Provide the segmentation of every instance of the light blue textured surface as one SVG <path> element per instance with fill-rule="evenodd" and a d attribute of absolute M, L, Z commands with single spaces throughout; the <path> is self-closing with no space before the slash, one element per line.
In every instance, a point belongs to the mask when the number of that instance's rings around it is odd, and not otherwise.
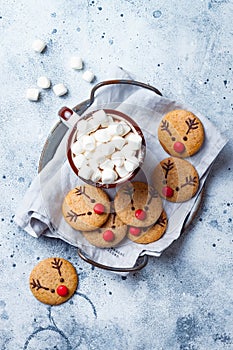
<path fill-rule="evenodd" d="M 0 97 L 1 121 L 1 145 L 0 150 L 1 168 L 1 216 L 0 271 L 1 288 L 0 295 L 0 350 L 33 349 L 43 350 L 48 349 L 76 350 L 93 349 L 218 350 L 233 349 L 232 280 L 232 233 L 233 203 L 232 188 L 233 144 L 232 140 L 233 80 L 232 72 L 233 52 L 233 0 L 161 1 L 122 0 L 94 1 L 54 1 L 14 1 L 2 0 L 0 11 L 1 42 L 0 59 L 1 92 Z M 230 141 L 221 153 L 214 165 L 208 179 L 203 202 L 194 221 L 182 237 L 164 252 L 160 259 L 150 258 L 148 266 L 139 273 L 123 277 L 92 268 L 78 257 L 76 249 L 60 241 L 32 238 L 13 223 L 13 216 L 26 190 L 37 172 L 38 160 L 49 131 L 57 121 L 56 111 L 64 104 L 72 106 L 88 98 L 92 85 L 82 80 L 82 72 L 70 70 L 69 57 L 76 54 L 84 58 L 85 68 L 93 71 L 97 77 L 94 83 L 111 78 L 107 74 L 110 65 L 119 65 L 136 74 L 143 80 L 160 89 L 165 96 L 184 102 L 198 109 L 212 121 Z M 38 302 L 32 295 L 28 286 L 29 273 L 38 261 L 51 256 L 61 256 L 71 261 L 79 272 L 80 284 L 76 294 L 70 301 L 59 307 L 49 307 Z M 40 102 L 31 103 L 25 99 L 25 92 L 28 87 L 36 86 L 36 79 L 42 75 L 48 76 L 53 84 L 64 82 L 70 93 L 62 98 L 56 97 L 51 90 L 42 92 Z M 37 36 L 48 43 L 46 51 L 42 54 L 35 53 L 30 46 Z"/>

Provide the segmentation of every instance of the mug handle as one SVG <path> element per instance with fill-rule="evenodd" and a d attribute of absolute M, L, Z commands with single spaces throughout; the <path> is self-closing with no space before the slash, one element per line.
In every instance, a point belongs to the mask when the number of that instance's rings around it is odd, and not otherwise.
<path fill-rule="evenodd" d="M 63 123 L 69 128 L 73 128 L 75 124 L 77 121 L 77 119 L 79 116 L 75 111 L 66 106 L 63 106 L 58 112 L 59 117 L 62 122 Z"/>

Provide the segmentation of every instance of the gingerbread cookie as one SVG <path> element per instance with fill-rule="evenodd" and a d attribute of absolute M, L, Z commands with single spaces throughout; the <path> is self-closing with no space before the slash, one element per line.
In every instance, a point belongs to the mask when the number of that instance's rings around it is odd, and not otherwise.
<path fill-rule="evenodd" d="M 173 157 L 169 157 L 161 161 L 156 167 L 153 174 L 153 180 L 155 188 L 156 188 L 161 196 L 169 201 L 174 202 L 184 202 L 192 198 L 196 193 L 199 187 L 199 177 L 197 172 L 193 165 L 189 162 L 183 159 Z"/>
<path fill-rule="evenodd" d="M 184 110 L 173 110 L 165 115 L 161 121 L 158 130 L 158 138 L 162 146 L 166 152 L 173 156 L 184 158 L 194 155 L 201 147 L 204 141 L 204 129 L 202 123 L 198 117 L 191 112 Z"/>
<path fill-rule="evenodd" d="M 128 233 L 127 236 L 130 240 L 140 244 L 148 244 L 154 242 L 158 240 L 162 237 L 166 230 L 167 226 L 167 217 L 165 212 L 163 209 L 162 213 L 159 218 L 153 226 L 142 228 L 130 226 L 128 229 Z"/>
<path fill-rule="evenodd" d="M 108 196 L 102 189 L 89 185 L 79 186 L 71 190 L 66 196 L 63 202 L 62 209 L 63 215 L 66 222 L 76 230 L 92 231 L 98 227 L 100 227 L 105 223 L 108 218 L 110 211 L 110 201 Z"/>
<path fill-rule="evenodd" d="M 37 299 L 43 303 L 51 305 L 58 305 L 67 301 L 74 293 L 77 287 L 78 283 L 78 276 L 74 267 L 70 262 L 62 258 L 48 258 L 38 263 L 33 269 L 30 275 L 30 288 L 33 294 Z"/>
<path fill-rule="evenodd" d="M 114 201 L 115 209 L 117 214 L 125 224 L 137 227 L 143 227 L 152 225 L 159 217 L 162 211 L 162 202 L 160 197 L 155 189 L 147 184 L 142 182 L 128 182 L 120 188 L 115 197 Z"/>
<path fill-rule="evenodd" d="M 83 236 L 93 245 L 97 247 L 103 248 L 112 247 L 117 245 L 123 240 L 126 235 L 127 229 L 127 225 L 125 225 L 117 215 L 115 212 L 111 214 L 110 215 L 107 221 L 102 227 L 97 230 L 89 232 L 83 232 Z"/>

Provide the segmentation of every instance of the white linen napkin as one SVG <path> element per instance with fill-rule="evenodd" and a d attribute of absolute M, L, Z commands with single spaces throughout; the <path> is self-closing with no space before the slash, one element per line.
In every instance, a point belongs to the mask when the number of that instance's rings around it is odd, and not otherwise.
<path fill-rule="evenodd" d="M 157 138 L 157 131 L 161 118 L 169 111 L 175 109 L 185 109 L 190 110 L 199 117 L 205 128 L 205 143 L 201 150 L 196 154 L 188 159 L 197 169 L 200 179 L 200 185 L 198 193 L 190 200 L 184 203 L 172 203 L 164 200 L 163 204 L 168 217 L 168 224 L 167 231 L 161 239 L 153 243 L 145 245 L 133 243 L 126 238 L 119 246 L 109 249 L 96 248 L 87 242 L 80 232 L 76 231 L 66 223 L 62 215 L 61 207 L 65 194 L 76 186 L 83 183 L 73 172 L 66 158 L 66 145 L 69 129 L 58 146 L 53 157 L 33 181 L 17 211 L 14 220 L 19 226 L 31 235 L 35 237 L 47 236 L 61 239 L 79 248 L 96 262 L 113 267 L 130 267 L 134 266 L 139 256 L 145 254 L 158 256 L 175 240 L 180 236 L 184 224 L 188 216 L 192 214 L 197 208 L 206 178 L 213 162 L 227 141 L 207 118 L 193 108 L 160 96 L 149 90 L 131 85 L 113 85 L 100 88 L 96 94 L 94 104 L 84 113 L 101 108 L 113 108 L 125 113 L 135 120 L 142 130 L 146 139 L 147 151 L 145 160 L 141 170 L 134 180 L 147 180 L 150 184 L 152 171 L 158 162 L 169 156 L 162 148 Z M 119 67 L 110 75 L 110 79 L 136 79 L 133 75 Z M 114 196 L 114 190 L 108 190 L 110 197 Z"/>

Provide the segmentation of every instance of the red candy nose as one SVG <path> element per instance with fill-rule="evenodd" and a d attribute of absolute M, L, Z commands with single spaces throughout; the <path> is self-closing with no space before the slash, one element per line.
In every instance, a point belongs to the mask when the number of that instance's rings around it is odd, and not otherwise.
<path fill-rule="evenodd" d="M 172 197 L 174 192 L 172 188 L 168 186 L 166 186 L 162 188 L 162 193 L 164 196 L 169 198 Z"/>
<path fill-rule="evenodd" d="M 146 219 L 146 212 L 144 210 L 140 209 L 138 209 L 137 211 L 136 209 L 135 216 L 138 220 L 142 220 L 142 221 Z"/>
<path fill-rule="evenodd" d="M 129 228 L 129 233 L 132 235 L 137 236 L 141 233 L 141 229 L 137 227 L 133 227 L 133 226 Z"/>
<path fill-rule="evenodd" d="M 113 241 L 115 237 L 114 233 L 110 230 L 106 230 L 103 234 L 103 239 L 108 242 L 109 242 Z"/>
<path fill-rule="evenodd" d="M 95 204 L 94 208 L 94 212 L 99 215 L 103 214 L 105 210 L 105 208 L 103 204 L 99 203 Z"/>
<path fill-rule="evenodd" d="M 66 296 L 67 296 L 69 291 L 67 287 L 64 285 L 60 285 L 56 288 L 58 289 L 56 290 L 58 295 L 61 296 L 65 297 Z"/>
<path fill-rule="evenodd" d="M 175 152 L 179 153 L 183 153 L 185 149 L 185 147 L 183 143 L 179 142 L 175 142 L 174 146 L 173 147 L 175 151 Z"/>

